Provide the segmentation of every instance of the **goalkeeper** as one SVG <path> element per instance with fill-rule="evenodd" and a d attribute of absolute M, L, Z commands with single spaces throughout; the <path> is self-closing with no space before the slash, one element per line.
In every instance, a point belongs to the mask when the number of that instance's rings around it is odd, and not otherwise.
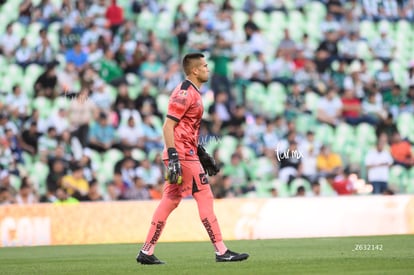
<path fill-rule="evenodd" d="M 197 202 L 200 218 L 215 249 L 217 262 L 241 261 L 247 259 L 249 255 L 244 253 L 241 254 L 228 250 L 223 241 L 219 225 L 213 209 L 213 196 L 206 173 L 210 176 L 215 175 L 220 171 L 214 160 L 198 142 L 199 127 L 203 113 L 202 98 L 199 89 L 202 83 L 208 82 L 209 70 L 204 56 L 199 53 L 193 53 L 185 56 L 183 60 L 183 69 L 186 75 L 186 80 L 179 84 L 172 93 L 169 101 L 167 114 L 163 129 L 165 144 L 163 158 L 167 167 L 167 180 L 160 203 L 153 216 L 149 231 L 145 242 L 138 254 L 136 259 L 139 264 L 164 264 L 154 254 L 155 246 L 170 214 L 179 204 L 182 198 L 192 195 Z"/>

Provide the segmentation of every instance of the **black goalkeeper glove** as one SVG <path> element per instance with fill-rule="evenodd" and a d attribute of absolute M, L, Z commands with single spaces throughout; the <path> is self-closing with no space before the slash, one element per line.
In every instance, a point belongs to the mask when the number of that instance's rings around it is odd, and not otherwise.
<path fill-rule="evenodd" d="M 175 148 L 168 148 L 167 153 L 168 151 L 168 163 L 166 179 L 172 184 L 181 184 L 182 182 L 182 173 L 181 166 L 179 161 L 178 154 Z"/>
<path fill-rule="evenodd" d="M 213 176 L 217 174 L 220 170 L 213 157 L 212 157 L 208 154 L 203 146 L 199 145 L 198 144 L 197 153 L 197 154 L 204 169 L 207 173 L 209 176 Z"/>

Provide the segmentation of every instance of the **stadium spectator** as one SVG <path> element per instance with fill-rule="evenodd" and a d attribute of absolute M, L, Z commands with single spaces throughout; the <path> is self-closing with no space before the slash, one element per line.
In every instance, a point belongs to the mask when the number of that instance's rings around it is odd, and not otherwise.
<path fill-rule="evenodd" d="M 61 159 L 58 159 L 51 161 L 50 169 L 48 174 L 46 180 L 47 193 L 51 196 L 56 194 L 57 189 L 62 186 L 62 181 L 63 177 L 67 174 L 64 161 L 60 160 Z"/>
<path fill-rule="evenodd" d="M 353 184 L 351 180 L 349 179 L 348 174 L 343 171 L 342 171 L 337 175 L 332 175 L 334 174 L 327 175 L 326 179 L 328 183 L 329 184 L 330 184 L 333 190 L 339 195 L 351 195 L 356 193 L 356 191 Z"/>
<path fill-rule="evenodd" d="M 363 115 L 367 116 L 369 119 L 371 121 L 376 125 L 381 121 L 385 119 L 387 114 L 385 110 L 381 101 L 379 101 L 375 93 L 369 93 L 366 98 L 362 103 L 362 111 Z"/>
<path fill-rule="evenodd" d="M 18 21 L 26 26 L 29 26 L 32 20 L 32 16 L 34 7 L 33 2 L 32 0 L 23 0 L 19 5 L 19 12 Z"/>
<path fill-rule="evenodd" d="M 312 181 L 311 188 L 311 193 L 309 194 L 307 194 L 307 196 L 314 197 L 320 197 L 322 196 L 320 183 L 317 181 L 313 182 Z"/>
<path fill-rule="evenodd" d="M 83 88 L 80 92 L 76 97 L 75 100 L 71 100 L 68 110 L 69 117 L 69 121 L 71 126 L 71 131 L 79 140 L 84 147 L 87 143 L 89 129 L 89 125 L 98 115 L 98 109 L 94 103 L 89 99 L 89 90 Z"/>
<path fill-rule="evenodd" d="M 6 197 L 10 196 L 12 197 L 11 201 L 14 203 L 15 202 L 15 198 L 18 192 L 17 192 L 16 188 L 12 185 L 10 177 L 10 174 L 8 170 L 3 168 L 0 172 L 0 188 L 2 188 L 6 190 L 9 195 L 5 194 L 3 195 Z"/>
<path fill-rule="evenodd" d="M 393 164 L 393 160 L 391 155 L 389 151 L 385 147 L 387 144 L 387 139 L 386 135 L 381 135 L 378 139 L 376 144 L 376 148 L 370 150 L 367 154 L 365 158 L 365 163 L 367 170 L 367 177 L 368 181 L 373 187 L 372 194 L 380 194 L 388 189 L 389 171 L 389 167 Z"/>
<path fill-rule="evenodd" d="M 372 43 L 370 47 L 370 49 L 373 55 L 373 57 L 387 63 L 392 59 L 395 51 L 395 45 L 393 40 L 388 37 L 388 31 L 385 27 L 381 27 L 380 32 L 380 37 L 376 38 Z"/>
<path fill-rule="evenodd" d="M 8 112 L 15 115 L 19 120 L 18 124 L 20 125 L 29 115 L 29 100 L 26 94 L 22 92 L 20 85 L 14 85 L 12 89 L 12 93 L 11 93 L 7 96 L 5 101 L 7 105 Z"/>
<path fill-rule="evenodd" d="M 92 91 L 91 95 L 89 99 L 93 102 L 100 112 L 102 112 L 110 116 L 111 112 L 111 108 L 113 101 L 109 90 L 107 86 L 103 80 L 98 78 L 99 79 L 95 79 L 94 83 L 92 86 Z"/>
<path fill-rule="evenodd" d="M 407 140 L 403 140 L 399 132 L 397 131 L 393 133 L 391 141 L 390 151 L 395 165 L 401 165 L 406 168 L 411 168 L 414 164 L 414 155 L 411 148 L 411 144 Z"/>
<path fill-rule="evenodd" d="M 250 147 L 258 156 L 263 154 L 263 138 L 267 127 L 265 118 L 261 115 L 256 115 L 258 116 L 252 116 L 248 118 L 247 119 L 246 123 L 246 127 L 244 127 L 243 142 L 246 146 Z"/>
<path fill-rule="evenodd" d="M 317 164 L 317 157 L 320 151 L 321 145 L 316 139 L 315 141 L 315 135 L 313 131 L 309 130 L 306 134 L 306 138 L 302 141 L 299 144 L 298 150 L 302 153 L 303 157 L 302 165 L 303 175 L 313 183 L 318 177 Z"/>
<path fill-rule="evenodd" d="M 288 54 L 292 56 L 295 54 L 295 50 L 298 48 L 295 41 L 291 39 L 290 32 L 288 28 L 285 28 L 283 31 L 283 37 L 279 44 L 278 48 L 277 50 Z"/>
<path fill-rule="evenodd" d="M 133 178 L 134 185 L 126 191 L 123 197 L 124 199 L 129 200 L 148 200 L 152 197 L 150 197 L 150 193 L 148 188 L 146 185 L 144 180 L 138 176 Z"/>
<path fill-rule="evenodd" d="M 105 51 L 104 56 L 97 64 L 99 75 L 105 82 L 114 86 L 117 86 L 125 81 L 121 67 L 119 66 L 114 58 L 114 54 L 112 50 L 109 48 Z"/>
<path fill-rule="evenodd" d="M 306 191 L 305 187 L 301 185 L 302 186 L 298 186 L 296 190 L 296 194 L 295 192 L 294 197 L 305 197 L 306 195 Z"/>
<path fill-rule="evenodd" d="M 111 4 L 107 7 L 105 14 L 106 19 L 109 21 L 110 26 L 113 37 L 114 36 L 116 35 L 119 28 L 124 22 L 124 13 L 123 8 L 118 5 L 116 0 L 111 0 Z"/>
<path fill-rule="evenodd" d="M 406 102 L 406 98 L 404 94 L 402 92 L 401 86 L 397 84 L 390 89 L 391 90 L 388 89 L 383 92 L 383 103 L 386 105 L 388 110 L 392 113 L 394 117 L 398 117 L 399 113 L 400 113 L 400 109 L 404 104 Z"/>
<path fill-rule="evenodd" d="M 87 194 L 85 196 L 81 196 L 79 200 L 82 201 L 102 201 L 103 199 L 103 197 L 100 192 L 99 187 L 99 183 L 95 180 L 93 180 L 89 185 L 89 189 Z"/>
<path fill-rule="evenodd" d="M 47 128 L 47 133 L 46 133 L 39 137 L 38 142 L 38 148 L 40 156 L 48 158 L 53 156 L 54 152 L 58 146 L 58 144 L 56 128 L 55 128 L 51 126 Z"/>
<path fill-rule="evenodd" d="M 24 164 L 24 161 L 22 156 L 23 150 L 20 143 L 18 136 L 10 129 L 5 128 L 5 134 L 3 142 L 7 144 L 8 148 L 12 154 L 14 162 L 12 166 L 8 168 L 10 169 L 18 164 Z"/>
<path fill-rule="evenodd" d="M 20 43 L 16 49 L 15 55 L 16 63 L 24 69 L 28 66 L 33 63 L 34 59 L 34 51 L 32 47 L 30 47 L 26 38 L 21 38 Z"/>
<path fill-rule="evenodd" d="M 291 91 L 288 95 L 286 100 L 285 113 L 285 117 L 288 119 L 294 119 L 299 115 L 307 111 L 306 108 L 304 95 L 300 88 L 299 84 L 296 83 L 291 86 Z"/>
<path fill-rule="evenodd" d="M 57 79 L 59 87 L 58 88 L 60 92 L 61 93 L 66 96 L 70 94 L 75 93 L 77 87 L 76 86 L 80 79 L 79 80 L 79 75 L 77 71 L 76 72 L 76 67 L 74 63 L 72 62 L 67 62 L 64 68 L 64 70 L 61 70 L 57 72 Z"/>
<path fill-rule="evenodd" d="M 85 66 L 88 59 L 88 55 L 82 48 L 80 42 L 79 43 L 78 41 L 74 43 L 73 48 L 69 48 L 65 51 L 65 55 L 66 61 L 74 64 L 77 70 L 81 70 Z"/>
<path fill-rule="evenodd" d="M 239 196 L 255 190 L 254 185 L 250 182 L 251 178 L 250 172 L 247 166 L 245 161 L 243 161 L 241 156 L 235 152 L 231 157 L 231 160 L 229 164 L 224 166 L 223 171 L 223 176 L 228 176 L 231 180 L 231 188 L 236 196 Z"/>
<path fill-rule="evenodd" d="M 98 121 L 92 123 L 89 133 L 88 138 L 88 146 L 92 149 L 96 150 L 99 152 L 103 152 L 113 147 L 117 143 L 116 139 L 115 130 L 113 126 L 108 123 L 108 117 L 106 114 L 101 112 L 98 117 Z"/>
<path fill-rule="evenodd" d="M 29 178 L 27 177 L 23 177 L 22 180 L 19 190 L 18 194 L 16 196 L 16 203 L 22 205 L 33 204 L 38 202 L 38 198 L 33 189 L 33 185 Z"/>
<path fill-rule="evenodd" d="M 75 198 L 68 194 L 68 192 L 63 188 L 58 188 L 56 192 L 56 200 L 53 201 L 54 204 L 75 204 L 79 203 L 79 200 Z"/>
<path fill-rule="evenodd" d="M 157 58 L 155 54 L 156 53 L 150 52 L 148 56 L 146 61 L 144 61 L 140 67 L 140 71 L 139 73 L 153 85 L 157 87 L 159 87 L 160 81 L 164 72 L 164 69 L 161 62 L 157 61 Z"/>
<path fill-rule="evenodd" d="M 87 181 L 84 177 L 83 175 L 83 171 L 82 167 L 77 164 L 76 164 L 71 167 L 71 173 L 66 175 L 62 178 L 62 186 L 69 196 L 72 196 L 77 199 L 87 194 L 89 190 L 89 185 Z M 56 193 L 58 198 L 59 198 L 59 187 Z"/>
<path fill-rule="evenodd" d="M 0 38 L 0 54 L 4 55 L 8 59 L 13 57 L 18 46 L 20 41 L 18 36 L 14 33 L 13 28 L 13 23 L 9 23 L 6 27 L 6 31 Z"/>
<path fill-rule="evenodd" d="M 319 100 L 317 110 L 317 117 L 320 122 L 326 123 L 332 126 L 336 126 L 339 122 L 342 116 L 343 105 L 337 94 L 336 90 L 333 88 L 328 88 L 324 97 Z"/>
<path fill-rule="evenodd" d="M 41 135 L 37 130 L 37 123 L 34 121 L 32 121 L 29 128 L 24 130 L 21 134 L 20 140 L 20 144 L 23 150 L 28 153 L 34 156 L 37 154 L 38 150 L 38 140 Z"/>
<path fill-rule="evenodd" d="M 59 32 L 59 36 L 60 52 L 66 52 L 75 47 L 75 45 L 79 43 L 80 45 L 80 36 L 78 33 L 74 32 L 70 23 L 69 22 L 65 22 L 62 27 L 62 28 Z"/>
<path fill-rule="evenodd" d="M 130 117 L 129 117 L 126 125 L 121 125 L 118 130 L 118 134 L 122 148 L 144 148 L 144 136 L 143 131 L 140 125 L 137 125 L 133 116 L 132 116 Z"/>
<path fill-rule="evenodd" d="M 153 150 L 161 150 L 163 147 L 162 140 L 163 142 L 163 137 L 160 128 L 158 127 L 154 124 L 154 120 L 157 119 L 152 115 L 144 115 L 143 118 L 142 128 L 144 139 L 144 147 L 146 152 L 148 153 Z"/>
<path fill-rule="evenodd" d="M 34 84 L 34 88 L 35 94 L 36 97 L 43 96 L 48 97 L 46 98 L 54 99 L 57 94 L 56 88 L 57 84 L 56 65 L 57 64 L 49 63 L 47 66 L 46 70 L 38 77 Z"/>
<path fill-rule="evenodd" d="M 83 176 L 87 182 L 88 182 L 90 187 L 95 181 L 96 183 L 97 175 L 97 167 L 94 162 L 93 164 L 91 157 L 92 157 L 91 149 L 87 148 L 85 148 L 81 157 L 78 161 L 77 164 L 82 167 L 83 172 Z"/>
<path fill-rule="evenodd" d="M 276 57 L 273 62 L 269 63 L 267 70 L 271 81 L 275 81 L 280 83 L 286 86 L 293 84 L 293 75 L 295 68 L 295 63 L 293 62 L 292 55 L 290 51 L 285 49 L 281 49 L 276 53 Z M 294 51 L 294 49 L 291 50 Z"/>
<path fill-rule="evenodd" d="M 148 115 L 155 115 L 161 118 L 162 116 L 160 112 L 159 111 L 157 103 L 155 96 L 151 94 L 153 87 L 150 82 L 146 82 L 142 84 L 142 88 L 141 92 L 137 98 L 135 100 L 135 107 L 139 112 L 141 116 Z"/>
<path fill-rule="evenodd" d="M 340 155 L 336 153 L 331 151 L 331 149 L 329 145 L 325 144 L 321 146 L 319 155 L 317 157 L 317 164 L 316 162 L 318 172 L 320 176 L 325 177 L 328 175 L 338 175 L 338 174 L 341 170 L 343 168 L 343 164 Z"/>
<path fill-rule="evenodd" d="M 147 187 L 150 188 L 154 187 L 162 178 L 162 175 L 160 169 L 156 165 L 152 164 L 150 160 L 146 159 L 145 159 L 141 161 L 140 166 L 136 168 L 136 176 L 140 178 Z"/>
<path fill-rule="evenodd" d="M 8 205 L 16 203 L 14 198 L 11 194 L 8 188 L 1 186 L 0 187 L 0 206 L 4 205 Z"/>
<path fill-rule="evenodd" d="M 217 35 L 215 41 L 214 45 L 212 49 L 210 59 L 213 61 L 214 67 L 210 86 L 214 93 L 216 94 L 221 91 L 226 91 L 231 99 L 231 85 L 230 81 L 228 77 L 228 65 L 232 58 L 231 53 L 231 43 L 225 40 L 222 35 Z"/>
<path fill-rule="evenodd" d="M 194 28 L 189 30 L 188 36 L 187 43 L 186 45 L 191 52 L 201 52 L 209 50 L 211 46 L 213 41 L 211 39 L 208 33 L 206 32 L 205 27 L 202 22 L 197 22 L 194 24 Z"/>
<path fill-rule="evenodd" d="M 160 200 L 162 198 L 162 194 L 164 186 L 164 180 L 160 180 L 155 186 L 153 186 L 149 189 L 150 197 L 153 200 Z"/>
<path fill-rule="evenodd" d="M 297 142 L 294 140 L 288 140 L 288 146 L 284 150 L 278 147 L 276 149 L 276 157 L 279 162 L 279 179 L 282 183 L 289 184 L 296 178 L 302 177 L 303 173 L 303 168 L 301 156 L 301 152 L 299 150 Z"/>
<path fill-rule="evenodd" d="M 342 116 L 348 124 L 353 125 L 357 125 L 364 122 L 373 125 L 375 125 L 376 121 L 369 116 L 365 116 L 363 112 L 361 101 L 356 97 L 354 90 L 345 90 L 342 99 Z"/>
<path fill-rule="evenodd" d="M 47 37 L 45 33 L 43 36 L 42 34 L 40 39 L 41 39 L 39 44 L 35 46 L 34 52 L 35 54 L 35 62 L 40 65 L 44 66 L 50 64 L 54 62 L 57 54 L 55 50 L 52 46 L 50 41 L 48 37 Z"/>

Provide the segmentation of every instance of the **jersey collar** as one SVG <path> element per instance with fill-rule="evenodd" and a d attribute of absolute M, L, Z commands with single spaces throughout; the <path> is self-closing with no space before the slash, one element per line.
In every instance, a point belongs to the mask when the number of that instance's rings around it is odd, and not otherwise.
<path fill-rule="evenodd" d="M 185 80 L 188 81 L 196 90 L 199 94 L 201 94 L 200 90 L 198 88 L 193 82 L 188 79 Z"/>

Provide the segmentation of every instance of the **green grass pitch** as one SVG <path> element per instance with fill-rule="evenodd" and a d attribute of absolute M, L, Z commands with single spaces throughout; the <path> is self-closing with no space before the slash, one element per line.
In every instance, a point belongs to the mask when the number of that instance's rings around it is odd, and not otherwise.
<path fill-rule="evenodd" d="M 150 266 L 138 265 L 135 260 L 135 256 L 139 248 L 138 244 L 64 246 L 5 248 L 0 248 L 0 274 L 144 274 L 240 274 L 250 274 L 254 275 L 263 274 L 414 274 L 414 236 L 405 235 L 401 236 L 385 236 L 363 237 L 294 239 L 239 241 L 230 241 L 226 242 L 230 249 L 237 251 L 250 253 L 250 257 L 247 261 L 230 263 L 216 263 L 211 244 L 206 242 L 159 243 L 155 254 L 168 264 L 160 266 Z M 365 245 L 365 249 L 378 248 L 383 250 L 365 250 L 355 251 L 356 245 Z"/>

